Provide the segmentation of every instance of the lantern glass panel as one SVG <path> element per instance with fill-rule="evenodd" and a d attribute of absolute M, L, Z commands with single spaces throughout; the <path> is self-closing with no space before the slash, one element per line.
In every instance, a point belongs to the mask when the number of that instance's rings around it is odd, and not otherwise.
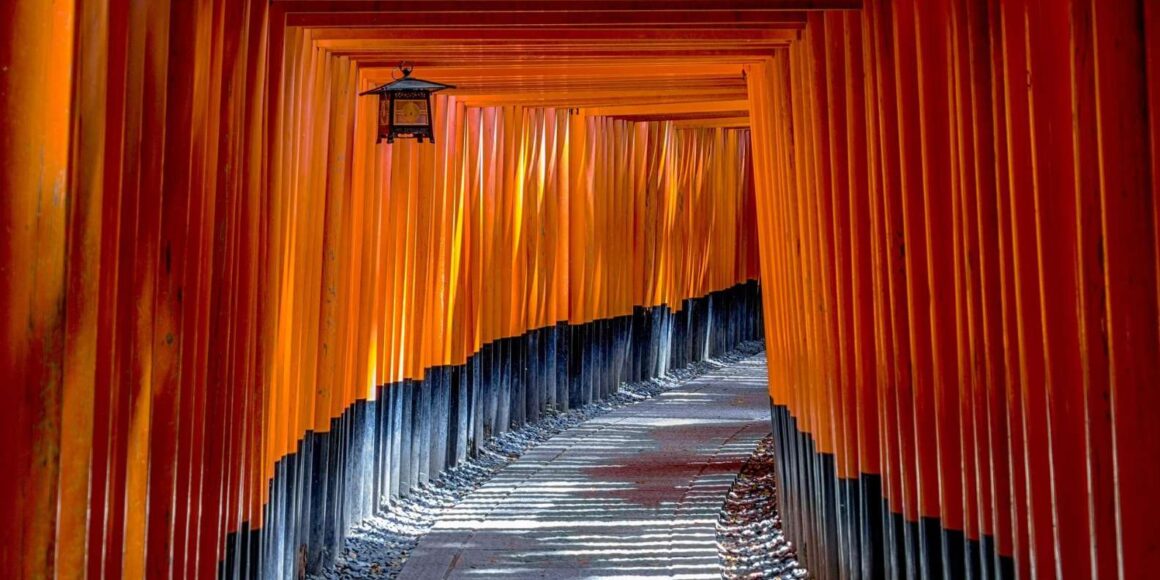
<path fill-rule="evenodd" d="M 396 97 L 395 102 L 393 125 L 398 126 L 426 126 L 430 124 L 430 119 L 427 99 L 425 96 L 421 98 L 410 98 Z"/>
<path fill-rule="evenodd" d="M 379 124 L 384 127 L 390 126 L 390 100 L 385 95 L 380 97 L 379 104 Z"/>

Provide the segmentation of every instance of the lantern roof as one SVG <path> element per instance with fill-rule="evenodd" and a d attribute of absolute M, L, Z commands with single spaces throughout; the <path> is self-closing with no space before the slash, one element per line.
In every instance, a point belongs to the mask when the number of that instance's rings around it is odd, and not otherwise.
<path fill-rule="evenodd" d="M 361 95 L 378 94 L 400 91 L 409 91 L 420 90 L 433 92 L 449 88 L 455 88 L 455 86 L 425 80 L 409 76 L 411 71 L 409 68 L 402 68 L 403 76 L 391 82 L 369 90 L 359 94 Z"/>

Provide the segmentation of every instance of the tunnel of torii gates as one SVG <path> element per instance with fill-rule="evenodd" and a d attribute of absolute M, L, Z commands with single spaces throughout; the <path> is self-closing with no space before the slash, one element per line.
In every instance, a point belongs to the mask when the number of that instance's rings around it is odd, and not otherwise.
<path fill-rule="evenodd" d="M 782 518 L 803 562 L 816 577 L 1149 578 L 1160 568 L 1160 300 L 1157 190 L 1160 176 L 1160 4 L 1144 0 L 431 0 L 13 0 L 6 3 L 0 48 L 0 572 L 5 578 L 289 576 L 326 567 L 350 526 L 471 455 L 491 435 L 604 396 L 621 381 L 651 377 L 765 336 Z M 414 63 L 417 76 L 458 86 L 436 97 L 435 143 L 375 143 L 376 99 L 356 94 L 385 82 L 403 59 Z"/>

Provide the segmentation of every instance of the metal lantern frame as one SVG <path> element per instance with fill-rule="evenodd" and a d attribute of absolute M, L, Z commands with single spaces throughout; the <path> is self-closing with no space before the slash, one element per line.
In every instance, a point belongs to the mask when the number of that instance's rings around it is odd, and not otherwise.
<path fill-rule="evenodd" d="M 411 77 L 412 67 L 404 63 L 397 69 L 402 74 L 391 82 L 361 93 L 360 96 L 375 94 L 379 96 L 379 125 L 376 143 L 386 140 L 388 144 L 393 143 L 395 138 L 415 138 L 420 144 L 426 139 L 432 143 L 435 142 L 433 127 L 434 111 L 431 94 L 454 86 Z M 399 123 L 399 112 L 415 116 L 416 122 Z M 400 111 L 399 106 L 411 103 L 416 109 L 411 111 Z"/>

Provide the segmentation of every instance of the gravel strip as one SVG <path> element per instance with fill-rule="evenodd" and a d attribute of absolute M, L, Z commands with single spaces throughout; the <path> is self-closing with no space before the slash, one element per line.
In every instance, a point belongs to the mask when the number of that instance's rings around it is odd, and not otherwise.
<path fill-rule="evenodd" d="M 759 341 L 744 343 L 733 351 L 716 359 L 695 363 L 683 369 L 674 370 L 664 377 L 620 386 L 620 391 L 605 400 L 565 412 L 549 411 L 537 422 L 516 431 L 511 431 L 485 442 L 476 457 L 445 472 L 427 486 L 418 489 L 391 504 L 384 514 L 364 521 L 349 532 L 335 565 L 313 578 L 338 579 L 361 578 L 394 578 L 402 568 L 408 555 L 446 509 L 452 507 L 491 478 L 496 473 L 529 450 L 560 432 L 617 408 L 652 398 L 697 377 L 762 352 L 765 343 Z"/>
<path fill-rule="evenodd" d="M 759 442 L 753 454 L 746 462 L 730 489 L 716 525 L 719 558 L 723 577 L 727 579 L 800 579 L 809 577 L 808 571 L 797 562 L 795 549 L 783 534 L 776 504 L 775 461 L 773 435 L 768 435 Z"/>

